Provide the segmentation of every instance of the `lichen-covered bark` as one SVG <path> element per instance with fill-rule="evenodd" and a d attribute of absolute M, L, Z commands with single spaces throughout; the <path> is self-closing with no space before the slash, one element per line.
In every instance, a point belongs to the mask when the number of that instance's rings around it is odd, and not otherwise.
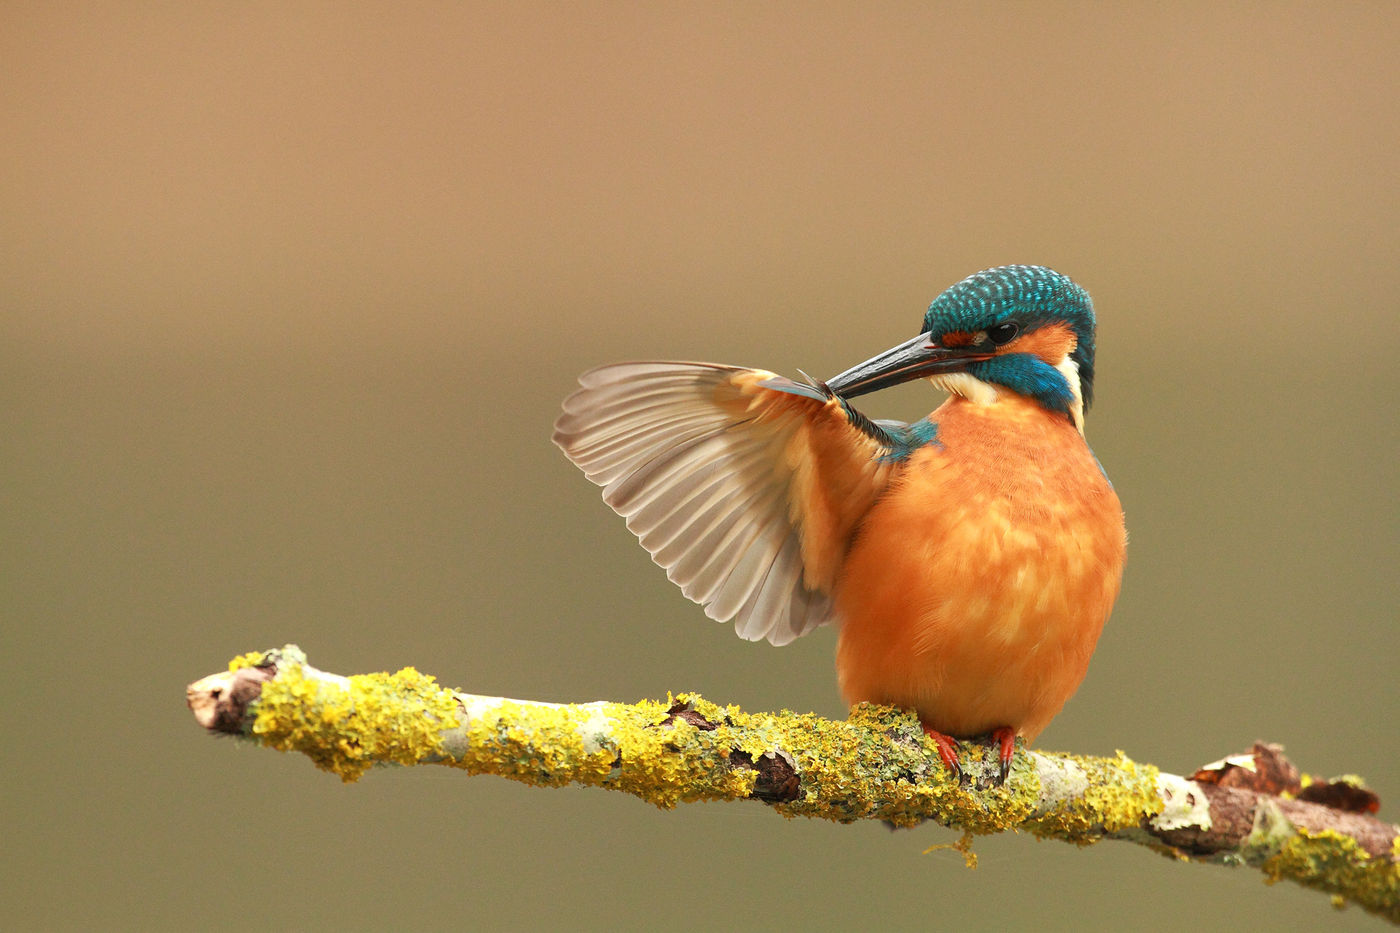
<path fill-rule="evenodd" d="M 1034 752 L 1019 748 L 1006 786 L 995 786 L 996 756 L 973 743 L 963 754 L 964 784 L 951 779 L 913 714 L 886 707 L 859 705 L 844 723 L 799 713 L 748 713 L 689 694 L 636 703 L 555 704 L 476 696 L 448 690 L 411 668 L 394 673 L 341 677 L 311 668 L 300 649 L 289 647 L 235 658 L 229 670 L 189 685 L 188 700 L 201 726 L 309 756 L 317 766 L 352 782 L 375 764 L 439 764 L 544 786 L 578 783 L 626 791 L 664 808 L 695 800 L 761 800 L 786 817 L 807 816 L 846 822 L 871 818 L 909 826 L 926 819 L 969 833 L 958 847 L 974 862 L 965 842 L 972 835 L 1016 829 L 1083 845 L 1113 837 L 1149 845 L 1175 857 L 1257 867 L 1269 882 L 1289 878 L 1400 923 L 1400 828 L 1369 817 L 1278 794 L 1165 774 L 1124 757 L 1101 758 Z"/>

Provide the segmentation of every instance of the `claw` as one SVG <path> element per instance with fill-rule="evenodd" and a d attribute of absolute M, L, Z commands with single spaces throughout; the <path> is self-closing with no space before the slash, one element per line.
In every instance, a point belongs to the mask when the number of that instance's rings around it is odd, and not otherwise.
<path fill-rule="evenodd" d="M 935 745 L 942 761 L 960 785 L 969 783 L 971 777 L 962 770 L 959 759 L 960 745 L 958 740 L 925 724 L 921 724 L 924 732 Z M 998 776 L 993 786 L 1002 787 L 1009 778 L 1015 751 L 1016 729 L 1008 726 L 995 728 L 989 735 L 998 752 Z"/>
<path fill-rule="evenodd" d="M 923 723 L 923 731 L 934 743 L 941 759 L 952 775 L 960 783 L 965 783 L 967 779 L 961 768 L 959 761 L 959 745 L 956 739 L 938 731 Z"/>
<path fill-rule="evenodd" d="M 999 727 L 991 733 L 993 740 L 999 743 L 999 779 L 996 786 L 1004 785 L 1009 776 L 1015 749 L 1016 730 L 1011 727 Z"/>

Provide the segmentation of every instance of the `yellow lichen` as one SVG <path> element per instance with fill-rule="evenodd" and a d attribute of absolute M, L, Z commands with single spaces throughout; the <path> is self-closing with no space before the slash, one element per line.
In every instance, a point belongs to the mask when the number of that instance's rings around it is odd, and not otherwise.
<path fill-rule="evenodd" d="M 276 677 L 263 686 L 251 733 L 273 748 L 306 753 L 318 767 L 338 774 L 346 783 L 356 780 L 375 763 L 414 764 L 440 755 L 442 730 L 456 722 L 457 707 L 450 692 L 440 687 L 433 678 L 408 667 L 393 674 L 358 675 L 339 681 L 307 676 L 300 664 L 281 665 Z"/>
<path fill-rule="evenodd" d="M 702 730 L 680 718 L 665 724 L 669 706 L 651 701 L 630 705 L 553 706 L 497 701 L 485 709 L 474 710 L 465 729 L 464 750 L 448 763 L 480 773 L 495 774 L 533 784 L 551 786 L 567 783 L 603 785 L 625 790 L 666 809 L 688 800 L 731 798 L 745 795 L 752 787 L 753 775 L 731 770 L 723 759 L 715 732 Z M 722 719 L 724 712 L 710 703 L 700 715 Z"/>
<path fill-rule="evenodd" d="M 1267 884 L 1287 879 L 1332 893 L 1395 922 L 1400 922 L 1400 863 L 1395 858 L 1371 857 L 1353 838 L 1331 829 L 1317 832 L 1302 830 L 1284 844 L 1278 853 L 1263 864 Z M 1391 849 L 1400 852 L 1400 837 Z"/>
<path fill-rule="evenodd" d="M 972 849 L 973 834 L 965 830 L 958 840 L 952 843 L 933 845 L 924 850 L 924 854 L 929 854 L 936 851 L 951 850 L 957 851 L 964 859 L 965 867 L 974 871 L 978 865 L 978 856 Z"/>
<path fill-rule="evenodd" d="M 1061 802 L 1033 821 L 1032 828 L 1038 835 L 1060 838 L 1082 845 L 1092 844 L 1104 836 L 1136 826 L 1145 818 L 1161 812 L 1164 804 L 1157 791 L 1158 769 L 1135 762 L 1118 750 L 1114 759 L 1069 755 L 1056 756 L 1072 763 L 1084 772 L 1087 788 L 1077 797 Z"/>
<path fill-rule="evenodd" d="M 242 669 L 260 666 L 266 657 L 267 652 L 263 651 L 254 651 L 239 655 L 230 660 L 228 667 L 228 671 L 233 672 Z"/>
<path fill-rule="evenodd" d="M 897 825 L 914 825 L 929 817 L 946 824 L 963 826 L 976 833 L 997 832 L 1015 825 L 1029 813 L 1033 802 L 1034 782 L 1016 781 L 1006 788 L 974 792 L 958 785 L 944 769 L 913 714 L 886 706 L 860 705 L 846 722 L 834 722 L 809 714 L 746 714 L 734 707 L 724 708 L 725 723 L 714 732 L 716 740 L 748 755 L 755 762 L 780 750 L 791 760 L 802 781 L 798 798 L 773 802 L 774 809 L 785 816 L 823 817 L 847 822 L 874 816 Z"/>
<path fill-rule="evenodd" d="M 847 822 L 872 817 L 907 826 L 929 819 L 976 834 L 1001 832 L 1024 825 L 1037 806 L 1039 783 L 1020 755 L 1007 786 L 977 791 L 953 781 L 911 712 L 862 703 L 844 723 L 806 714 L 753 714 L 685 692 L 661 702 L 576 706 L 479 700 L 470 713 L 431 678 L 412 670 L 344 679 L 307 676 L 293 654 L 278 655 L 279 675 L 264 687 L 252 732 L 273 748 L 304 751 L 317 765 L 351 781 L 377 762 L 409 764 L 437 761 L 546 787 L 576 782 L 618 788 L 666 809 L 692 800 L 745 798 L 753 794 L 759 768 L 780 754 L 792 764 L 800 782 L 795 797 L 772 802 L 783 816 L 823 817 Z M 1149 791 L 1156 771 L 1149 769 L 1126 790 L 1096 787 L 1077 803 L 1064 805 L 1037 820 L 1034 831 L 1086 841 L 1136 821 L 1160 802 Z M 1116 761 L 1077 759 L 1094 788 L 1110 770 L 1136 777 L 1139 767 L 1121 755 Z M 982 773 L 997 766 L 990 752 L 972 743 L 964 764 Z M 669 713 L 679 706 L 698 715 L 703 723 Z M 242 660 L 261 664 L 262 654 L 249 654 Z M 448 733 L 454 735 L 450 753 L 442 742 Z"/>

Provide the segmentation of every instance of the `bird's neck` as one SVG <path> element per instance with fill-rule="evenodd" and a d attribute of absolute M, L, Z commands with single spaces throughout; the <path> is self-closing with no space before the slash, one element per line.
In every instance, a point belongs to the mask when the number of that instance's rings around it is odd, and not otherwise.
<path fill-rule="evenodd" d="M 930 382 L 950 395 L 950 400 L 982 407 L 1007 406 L 1018 409 L 1028 406 L 1040 409 L 1046 415 L 1058 418 L 1064 417 L 1066 412 L 1049 409 L 1041 400 L 1023 394 L 1009 387 L 980 379 L 968 372 L 958 372 L 931 377 Z M 1084 433 L 1084 410 L 1081 381 L 1077 365 L 1071 357 L 1066 356 L 1053 368 L 1063 377 L 1071 396 L 1067 412 L 1069 419 L 1080 434 Z"/>

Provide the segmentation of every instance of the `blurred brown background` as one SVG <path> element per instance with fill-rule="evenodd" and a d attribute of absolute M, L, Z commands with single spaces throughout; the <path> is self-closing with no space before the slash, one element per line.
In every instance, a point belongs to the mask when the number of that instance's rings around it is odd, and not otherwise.
<path fill-rule="evenodd" d="M 1305 770 L 1366 775 L 1398 819 L 1397 424 L 1400 6 L 1377 4 L 558 5 L 6 4 L 0 16 L 0 345 L 4 407 L 5 908 L 7 928 L 314 929 L 987 928 L 1034 921 L 1041 929 L 1371 928 L 1373 920 L 1291 887 L 1265 888 L 1257 873 L 1175 864 L 1130 845 L 1073 848 L 1014 837 L 981 840 L 976 873 L 952 853 L 921 854 L 953 833 L 782 821 L 759 806 L 691 806 L 668 814 L 598 790 L 544 791 L 432 769 L 380 772 L 349 788 L 298 759 L 206 738 L 183 707 L 183 686 L 240 652 L 297 641 L 320 667 L 346 673 L 415 665 L 469 691 L 555 700 L 634 699 L 688 688 L 753 709 L 788 707 L 839 716 L 828 630 L 781 650 L 742 642 L 684 600 L 547 438 L 559 402 L 585 367 L 626 357 L 701 358 L 828 375 L 914 333 L 929 299 L 965 274 L 1007 261 L 1051 264 L 1089 287 L 1101 316 L 1099 396 L 1088 434 L 1126 502 L 1132 538 L 1125 591 L 1081 692 L 1041 740 L 1047 748 L 1127 753 L 1180 772 L 1264 738 L 1283 742 Z M 869 401 L 875 416 L 917 418 L 937 400 L 918 386 Z"/>

